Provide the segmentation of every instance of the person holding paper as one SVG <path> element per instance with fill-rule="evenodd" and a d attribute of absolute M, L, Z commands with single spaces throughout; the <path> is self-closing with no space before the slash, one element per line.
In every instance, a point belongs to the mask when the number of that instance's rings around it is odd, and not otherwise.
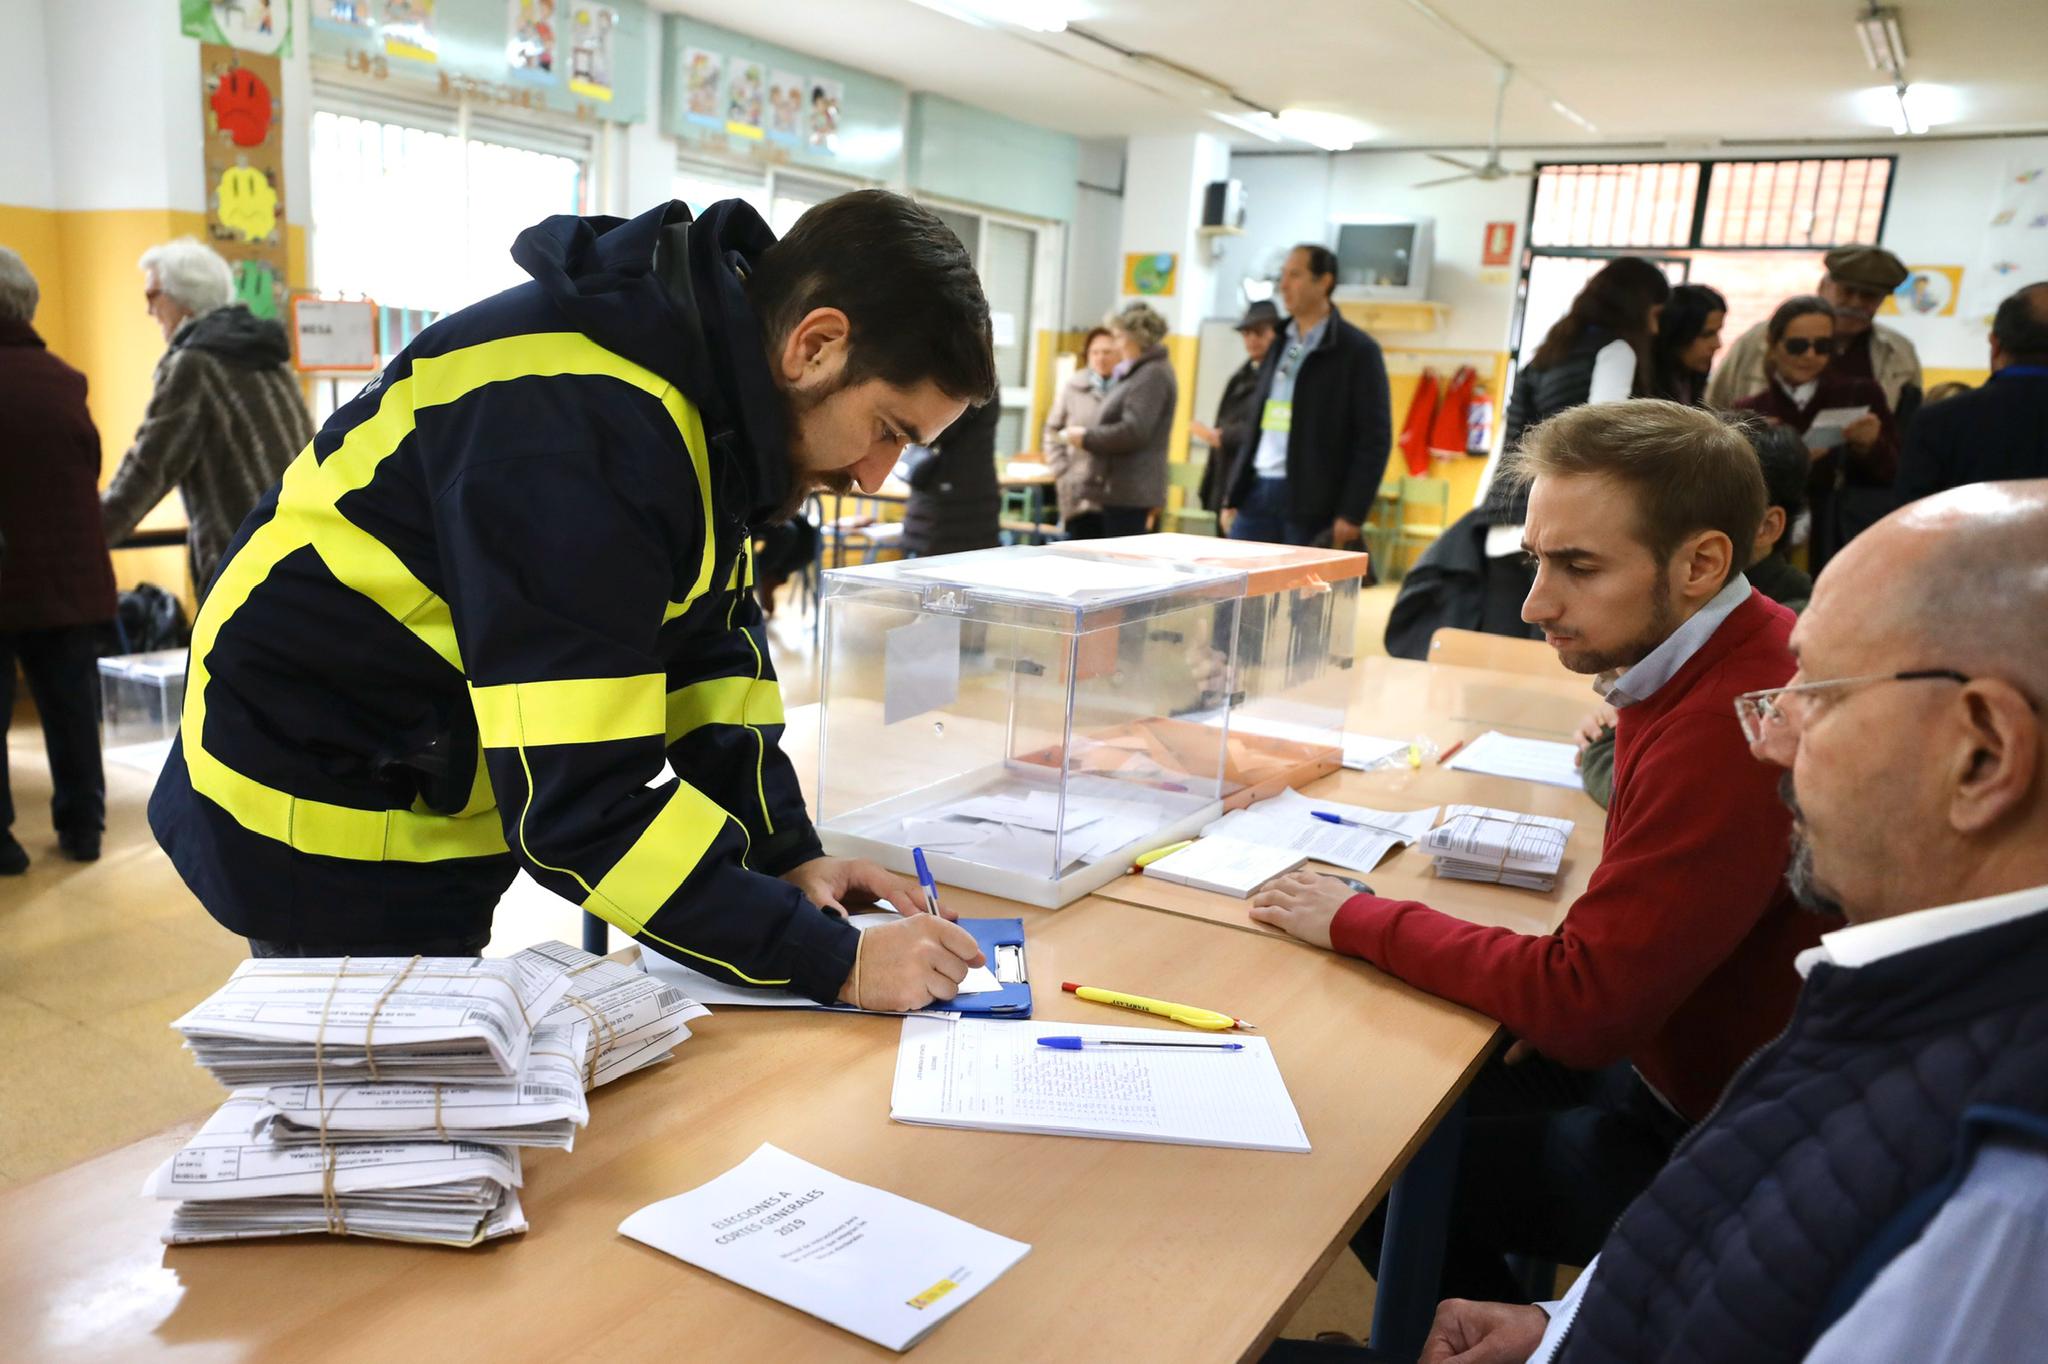
<path fill-rule="evenodd" d="M 1253 917 L 1308 941 L 1367 959 L 1403 980 L 1497 1019 L 1521 1041 L 1475 1080 L 1442 1285 L 1446 1296 L 1510 1299 L 1516 1290 L 1505 1253 L 1583 1264 L 1628 1202 L 1650 1182 L 1687 1126 L 1703 1117 L 1740 1063 L 1786 1022 L 1799 986 L 1792 958 L 1818 939 L 1819 921 L 1798 911 L 1784 883 L 1790 823 L 1770 773 L 1751 760 L 1732 703 L 1745 692 L 1781 685 L 1792 672 L 1791 614 L 1756 592 L 1740 571 L 1764 514 L 1764 479 L 1748 441 L 1713 414 L 1665 400 L 1575 407 L 1529 432 L 1510 476 L 1529 482 L 1525 543 L 1536 581 L 1523 609 L 1573 672 L 1617 674 L 1605 697 L 1618 710 L 1614 798 L 1599 866 L 1554 933 L 1533 935 L 1480 926 L 1416 903 L 1352 894 L 1326 877 L 1284 877 L 1254 898 Z M 1374 1217 L 1354 1245 L 1376 1266 L 1381 1221 Z"/>
<path fill-rule="evenodd" d="M 2009 622 L 2048 618 L 2048 480 L 1985 483 L 1918 502 L 1884 519 L 1825 572 L 1792 640 L 1801 668 L 1793 685 L 1741 698 L 1740 716 L 1762 771 L 1779 775 L 1795 817 L 1791 884 L 1804 906 L 1849 921 L 1797 959 L 1804 990 L 1795 1020 L 1746 1065 L 1712 1114 L 1622 1217 L 1563 1301 L 1536 1307 L 1496 1301 L 1443 1301 L 1421 1359 L 1573 1364 L 1612 1360 L 1740 1360 L 1747 1364 L 1907 1364 L 2038 1359 L 2048 1323 L 2048 1012 L 2040 986 L 2048 971 L 2048 650 L 2039 631 L 2015 637 Z"/>
<path fill-rule="evenodd" d="M 436 322 L 334 416 L 239 531 L 195 624 L 182 730 L 150 802 L 151 828 L 206 909 L 263 955 L 475 954 L 488 940 L 495 905 L 518 870 L 664 954 L 730 982 L 897 1010 L 949 997 L 981 953 L 966 930 L 929 914 L 918 886 L 867 861 L 825 858 L 780 741 L 784 713 L 753 588 L 750 528 L 785 518 L 815 489 L 878 488 L 906 444 L 926 442 L 997 390 L 989 309 L 968 254 L 942 220 L 903 196 L 862 190 L 813 207 L 779 242 L 749 204 L 661 205 L 635 219 L 552 217 L 520 234 L 511 254 L 531 280 Z M 879 896 L 908 916 L 862 936 L 836 916 Z"/>
<path fill-rule="evenodd" d="M 1766 388 L 1737 402 L 1737 409 L 1756 412 L 1805 436 L 1812 461 L 1808 487 L 1813 517 L 1808 563 L 1817 573 L 1836 550 L 1894 506 L 1891 488 L 1898 464 L 1898 444 L 1892 409 L 1875 380 L 1833 372 L 1829 362 L 1838 345 L 1835 310 L 1825 299 L 1810 295 L 1788 299 L 1775 310 L 1767 326 L 1769 383 Z"/>

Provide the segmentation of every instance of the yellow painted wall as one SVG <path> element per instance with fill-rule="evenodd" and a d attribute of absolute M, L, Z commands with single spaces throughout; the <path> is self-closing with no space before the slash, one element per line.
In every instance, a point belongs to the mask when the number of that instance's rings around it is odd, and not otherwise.
<path fill-rule="evenodd" d="M 148 248 L 179 236 L 205 237 L 204 217 L 196 212 L 162 209 L 67 211 L 0 205 L 0 243 L 17 250 L 38 280 L 42 298 L 34 324 L 52 352 L 87 376 L 89 409 L 102 438 L 101 484 L 109 481 L 137 429 L 151 394 L 154 369 L 165 348 L 162 335 L 145 307 L 137 261 Z M 184 595 L 189 612 L 193 601 L 183 547 L 125 550 L 113 556 L 117 582 L 124 589 L 146 579 Z M 306 278 L 305 230 L 293 224 L 287 228 L 288 283 L 296 287 Z M 142 521 L 145 529 L 183 527 L 183 509 L 174 493 Z"/>

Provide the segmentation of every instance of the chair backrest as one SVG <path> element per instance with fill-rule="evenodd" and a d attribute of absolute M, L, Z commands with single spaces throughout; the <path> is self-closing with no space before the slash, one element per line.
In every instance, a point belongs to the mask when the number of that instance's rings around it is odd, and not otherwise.
<path fill-rule="evenodd" d="M 1192 497 L 1199 494 L 1204 476 L 1204 467 L 1191 461 L 1169 461 L 1167 465 L 1168 486 L 1180 490 Z"/>
<path fill-rule="evenodd" d="M 1449 525 L 1450 482 L 1446 478 L 1405 476 L 1400 479 L 1400 495 L 1403 521 L 1407 520 L 1410 511 L 1418 508 L 1437 511 L 1437 524 Z"/>
<path fill-rule="evenodd" d="M 1559 661 L 1555 650 L 1541 640 L 1521 639 L 1449 627 L 1436 629 L 1430 640 L 1428 659 L 1432 663 L 1486 668 L 1532 676 L 1554 677 L 1574 675 Z"/>

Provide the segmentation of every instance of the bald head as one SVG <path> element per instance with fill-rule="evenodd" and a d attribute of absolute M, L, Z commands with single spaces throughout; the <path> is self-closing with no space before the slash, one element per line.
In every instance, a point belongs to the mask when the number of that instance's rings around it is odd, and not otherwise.
<path fill-rule="evenodd" d="M 2004 678 L 2038 701 L 2048 700 L 2048 579 L 2048 479 L 1969 484 L 1911 504 L 1890 515 L 1846 546 L 1816 584 L 1814 606 L 1852 613 L 1866 638 L 1891 641 L 1916 660 L 1907 666 L 1945 666 L 1973 675 Z"/>
<path fill-rule="evenodd" d="M 2002 301 L 1994 317 L 1992 328 L 1993 369 L 2009 364 L 2048 364 L 2048 282 L 2038 282 L 2023 287 Z"/>

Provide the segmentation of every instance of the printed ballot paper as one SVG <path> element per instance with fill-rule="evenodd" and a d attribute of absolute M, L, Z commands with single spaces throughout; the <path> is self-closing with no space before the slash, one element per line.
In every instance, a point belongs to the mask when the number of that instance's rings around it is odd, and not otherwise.
<path fill-rule="evenodd" d="M 641 1208 L 619 1225 L 620 1233 L 895 1351 L 908 1350 L 1023 1257 L 1030 1247 L 881 1189 L 846 1180 L 765 1142 L 740 1165 L 690 1192 Z"/>

